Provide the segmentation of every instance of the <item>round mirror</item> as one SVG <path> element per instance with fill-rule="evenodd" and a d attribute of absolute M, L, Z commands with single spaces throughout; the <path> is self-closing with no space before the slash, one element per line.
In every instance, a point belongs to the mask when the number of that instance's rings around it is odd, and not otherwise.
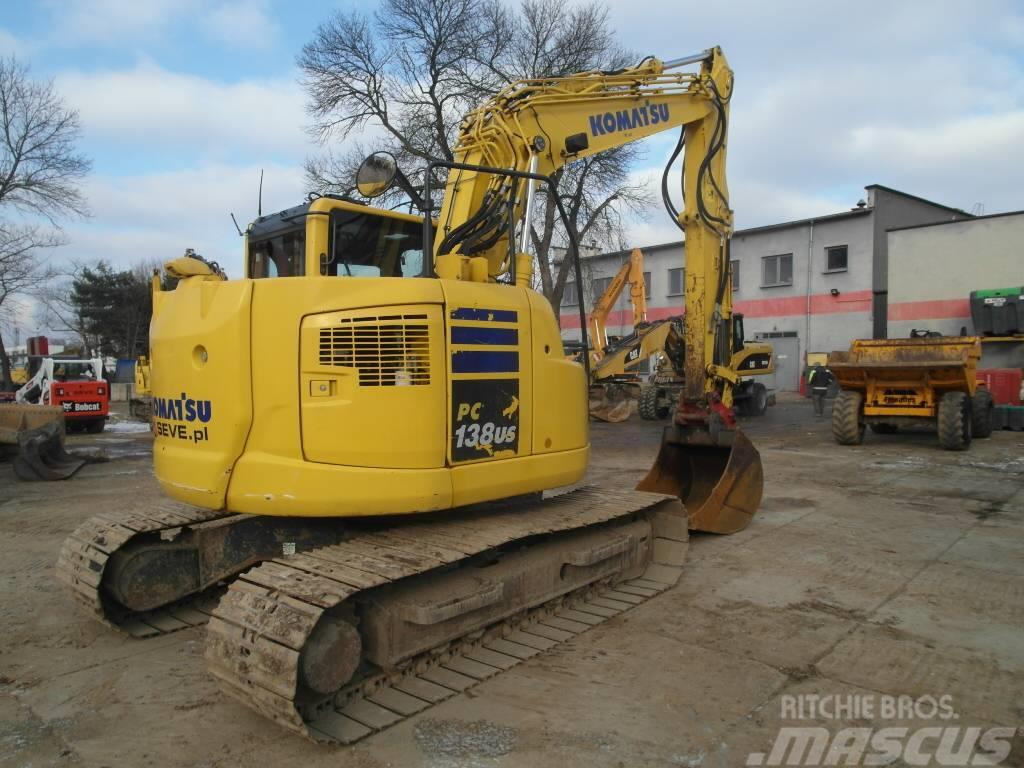
<path fill-rule="evenodd" d="M 380 151 L 369 155 L 362 163 L 357 171 L 356 184 L 359 193 L 365 197 L 370 198 L 378 197 L 390 188 L 397 174 L 398 169 L 397 162 L 393 155 L 388 152 Z"/>

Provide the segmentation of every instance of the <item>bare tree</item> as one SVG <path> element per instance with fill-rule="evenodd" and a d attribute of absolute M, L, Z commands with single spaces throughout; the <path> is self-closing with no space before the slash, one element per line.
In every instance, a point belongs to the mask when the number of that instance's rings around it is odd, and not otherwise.
<path fill-rule="evenodd" d="M 9 57 L 0 62 L 0 205 L 8 205 L 26 213 L 43 216 L 53 223 L 62 215 L 87 215 L 87 206 L 77 186 L 90 170 L 90 160 L 75 152 L 75 145 L 80 137 L 80 126 L 77 112 L 66 107 L 50 81 L 30 80 L 28 67 Z"/>
<path fill-rule="evenodd" d="M 89 325 L 80 308 L 71 301 L 74 281 L 81 278 L 82 272 L 87 265 L 83 262 L 73 259 L 53 270 L 50 278 L 33 293 L 39 304 L 36 317 L 38 324 L 58 333 L 70 334 L 77 338 L 84 354 L 89 357 L 98 347 L 98 340 L 89 330 Z"/>
<path fill-rule="evenodd" d="M 0 59 L 0 211 L 14 212 L 16 220 L 0 219 L 0 324 L 11 321 L 20 297 L 29 296 L 53 277 L 53 270 L 40 262 L 39 252 L 61 244 L 64 240 L 55 226 L 62 217 L 87 215 L 88 211 L 78 184 L 90 170 L 90 162 L 74 150 L 81 134 L 77 112 L 67 109 L 50 81 L 31 80 L 28 67 L 11 57 Z M 0 333 L 0 386 L 11 387 L 9 362 Z M 33 222 L 44 219 L 48 228 Z"/>
<path fill-rule="evenodd" d="M 526 0 L 514 11 L 499 0 L 385 0 L 372 19 L 361 13 L 338 13 L 318 27 L 313 39 L 297 57 L 310 98 L 311 130 L 323 143 L 369 127 L 381 132 L 378 148 L 393 152 L 402 168 L 422 167 L 430 160 L 451 160 L 462 116 L 503 86 L 519 79 L 566 74 L 595 69 L 617 69 L 639 58 L 616 45 L 605 8 L 590 2 L 573 7 L 557 0 Z M 572 225 L 583 238 L 618 248 L 620 218 L 627 210 L 642 213 L 650 201 L 641 186 L 630 182 L 630 172 L 641 151 L 634 145 L 576 162 L 553 175 Z M 572 261 L 553 262 L 554 246 L 565 245 L 566 235 L 558 221 L 555 199 L 545 194 L 532 229 L 542 288 L 557 312 Z M 361 153 L 350 150 L 307 161 L 307 181 L 315 191 L 349 193 Z M 416 182 L 401 190 L 422 210 L 429 208 Z"/>
<path fill-rule="evenodd" d="M 49 266 L 41 264 L 33 255 L 37 250 L 53 247 L 61 243 L 57 235 L 43 231 L 38 227 L 27 225 L 19 226 L 9 225 L 0 220 L 0 326 L 12 323 L 24 307 L 19 299 L 33 293 L 55 275 Z M 0 333 L 0 389 L 12 387 L 10 362 Z"/>

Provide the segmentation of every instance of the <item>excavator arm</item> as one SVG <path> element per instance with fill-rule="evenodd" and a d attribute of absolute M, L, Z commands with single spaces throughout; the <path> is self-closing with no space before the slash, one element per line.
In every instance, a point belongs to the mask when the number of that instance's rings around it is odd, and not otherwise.
<path fill-rule="evenodd" d="M 454 158 L 459 166 L 449 173 L 433 253 L 436 274 L 448 278 L 491 282 L 515 269 L 517 282 L 524 281 L 519 269 L 530 261 L 519 257 L 512 239 L 521 225 L 519 252 L 526 249 L 535 180 L 486 170 L 501 169 L 550 176 L 568 163 L 675 128 L 683 130 L 672 160 L 683 152 L 682 211 L 675 211 L 667 193 L 664 201 L 684 233 L 686 254 L 684 337 L 684 390 L 654 466 L 639 488 L 680 495 L 690 511 L 691 527 L 722 533 L 743 529 L 758 507 L 762 489 L 762 469 L 756 449 L 738 429 L 731 406 L 737 375 L 730 367 L 732 316 L 729 243 L 733 228 L 725 170 L 729 107 L 734 77 L 720 48 L 692 56 L 665 62 L 650 58 L 638 66 L 613 72 L 600 71 L 514 82 L 465 118 Z M 699 72 L 679 71 L 682 67 L 700 63 Z"/>
<path fill-rule="evenodd" d="M 530 172 L 548 177 L 569 163 L 681 126 L 686 126 L 688 155 L 694 154 L 688 176 L 701 177 L 704 187 L 680 217 L 682 226 L 714 227 L 715 239 L 729 235 L 731 224 L 724 177 L 724 117 L 732 87 L 732 73 L 720 49 L 716 48 L 695 56 L 664 62 L 651 58 L 637 67 L 611 72 L 598 71 L 512 83 L 464 119 L 454 157 L 457 163 Z M 450 173 L 439 218 L 440 234 L 434 244 L 435 261 L 456 254 L 460 259 L 481 258 L 487 261 L 487 275 L 492 279 L 509 272 L 509 219 L 516 222 L 527 216 L 534 182 L 480 171 L 461 170 Z M 672 71 L 699 62 L 701 67 L 698 73 Z M 709 158 L 707 149 L 717 149 Z"/>
<path fill-rule="evenodd" d="M 627 283 L 630 285 L 630 296 L 633 313 L 633 324 L 634 328 L 646 321 L 646 292 L 643 274 L 643 255 L 641 249 L 634 249 L 631 253 L 628 261 L 623 264 L 595 304 L 588 321 L 592 346 L 592 359 L 595 365 L 599 362 L 608 346 L 607 327 L 607 319 Z"/>

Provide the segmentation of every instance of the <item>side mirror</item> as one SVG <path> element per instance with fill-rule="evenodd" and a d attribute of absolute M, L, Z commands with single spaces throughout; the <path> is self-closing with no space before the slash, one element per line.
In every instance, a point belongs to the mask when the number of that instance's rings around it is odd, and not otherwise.
<path fill-rule="evenodd" d="M 398 165 L 394 156 L 388 152 L 380 151 L 370 155 L 361 163 L 356 176 L 356 185 L 360 194 L 367 198 L 375 198 L 385 193 L 392 185 L 398 173 Z"/>

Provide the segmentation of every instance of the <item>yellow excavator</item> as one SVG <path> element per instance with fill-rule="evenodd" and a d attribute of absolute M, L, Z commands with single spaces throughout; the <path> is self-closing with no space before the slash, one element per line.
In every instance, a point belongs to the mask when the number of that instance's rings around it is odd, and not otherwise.
<path fill-rule="evenodd" d="M 642 251 L 637 248 L 632 251 L 628 259 L 619 269 L 595 304 L 588 319 L 591 348 L 591 364 L 596 365 L 604 355 L 609 345 L 609 338 L 607 332 L 607 319 L 627 284 L 630 286 L 630 301 L 633 317 L 633 328 L 638 327 L 647 322 L 646 289 L 644 278 L 644 259 Z"/>
<path fill-rule="evenodd" d="M 682 314 L 648 323 L 643 269 L 643 253 L 635 248 L 596 303 L 589 320 L 592 349 L 591 362 L 590 416 L 601 421 L 615 423 L 627 420 L 633 409 L 631 403 L 636 400 L 641 418 L 649 420 L 663 420 L 673 411 L 683 388 L 684 343 Z M 739 377 L 732 389 L 733 405 L 742 416 L 763 416 L 772 398 L 765 385 L 750 378 L 774 374 L 774 358 L 771 344 L 744 341 L 743 315 L 733 312 L 725 328 L 731 340 L 728 368 Z M 627 283 L 631 286 L 631 304 L 633 308 L 633 331 L 629 335 L 609 341 L 606 329 L 607 318 Z M 645 382 L 641 369 L 643 362 L 657 360 L 655 373 Z"/>
<path fill-rule="evenodd" d="M 197 256 L 185 256 L 167 266 L 179 279 L 174 291 L 156 291 L 151 334 L 155 477 L 173 504 L 104 512 L 83 524 L 64 544 L 56 572 L 95 617 L 140 638 L 207 621 L 207 668 L 228 693 L 273 721 L 316 740 L 347 743 L 376 732 L 656 595 L 677 582 L 690 530 L 730 533 L 744 528 L 758 508 L 763 487 L 760 458 L 731 415 L 734 374 L 728 367 L 730 213 L 725 174 L 727 122 L 734 77 L 718 48 L 669 62 L 648 58 L 635 67 L 515 82 L 465 117 L 453 161 L 428 165 L 424 196 L 437 169 L 448 171 L 437 221 L 325 196 L 255 221 L 246 232 L 245 278 L 229 280 Z M 684 149 L 684 210 L 677 216 L 687 240 L 684 392 L 653 467 L 638 490 L 584 488 L 543 494 L 581 481 L 589 456 L 586 367 L 566 359 L 552 308 L 531 286 L 528 226 L 538 185 L 566 163 L 673 128 L 682 129 L 675 157 Z M 392 157 L 376 153 L 360 169 L 357 186 L 367 197 L 383 192 L 397 171 Z"/>
<path fill-rule="evenodd" d="M 672 413 L 684 387 L 683 369 L 685 357 L 681 316 L 663 320 L 649 330 L 646 336 L 625 341 L 619 354 L 625 359 L 639 359 L 639 354 L 633 351 L 636 346 L 643 346 L 642 353 L 657 355 L 656 371 L 641 387 L 638 396 L 638 410 L 641 418 L 648 420 L 662 420 Z M 764 384 L 754 378 L 774 374 L 774 355 L 772 346 L 766 343 L 744 341 L 743 315 L 733 312 L 729 330 L 731 341 L 729 368 L 738 378 L 732 389 L 734 409 L 742 416 L 762 416 L 774 399 Z"/>
<path fill-rule="evenodd" d="M 646 294 L 643 254 L 640 249 L 633 249 L 628 259 L 619 269 L 596 302 L 588 318 L 588 325 L 591 348 L 590 353 L 591 380 L 589 410 L 591 417 L 611 423 L 625 421 L 631 412 L 629 388 L 639 388 L 639 378 L 634 376 L 625 381 L 622 377 L 622 365 L 609 367 L 608 362 L 621 356 L 616 354 L 619 339 L 610 340 L 607 333 L 607 319 L 626 286 L 630 285 L 630 304 L 632 308 L 634 335 L 647 326 Z"/>

